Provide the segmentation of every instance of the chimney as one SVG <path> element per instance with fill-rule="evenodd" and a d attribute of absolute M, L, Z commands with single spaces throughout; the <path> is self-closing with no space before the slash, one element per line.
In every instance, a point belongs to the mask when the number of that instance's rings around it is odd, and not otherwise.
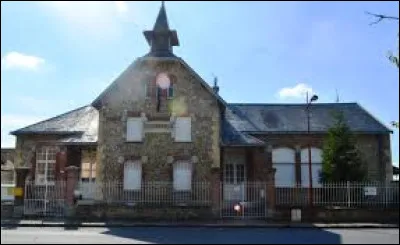
<path fill-rule="evenodd" d="M 217 94 L 218 94 L 219 90 L 219 86 L 217 84 L 218 80 L 216 76 L 214 79 L 214 86 L 212 87 L 214 92 Z"/>

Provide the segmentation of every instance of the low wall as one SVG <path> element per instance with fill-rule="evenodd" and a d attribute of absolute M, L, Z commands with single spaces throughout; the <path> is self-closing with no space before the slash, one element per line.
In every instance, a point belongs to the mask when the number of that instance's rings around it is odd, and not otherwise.
<path fill-rule="evenodd" d="M 117 219 L 121 220 L 125 219 L 141 221 L 160 221 L 183 220 L 208 220 L 218 218 L 212 211 L 212 207 L 184 207 L 180 206 L 158 207 L 132 206 L 124 204 L 113 204 L 95 203 L 93 204 L 78 204 L 76 208 L 75 215 L 76 218 L 82 220 L 98 220 Z"/>
<path fill-rule="evenodd" d="M 14 214 L 14 204 L 10 202 L 1 202 L 1 219 L 5 219 L 12 218 Z"/>
<path fill-rule="evenodd" d="M 399 223 L 399 209 L 366 209 L 344 208 L 325 208 L 316 207 L 312 208 L 301 208 L 301 221 L 305 222 L 338 223 L 358 222 L 389 223 Z M 291 208 L 281 208 L 276 210 L 273 218 L 272 219 L 276 221 L 280 221 L 291 222 Z"/>

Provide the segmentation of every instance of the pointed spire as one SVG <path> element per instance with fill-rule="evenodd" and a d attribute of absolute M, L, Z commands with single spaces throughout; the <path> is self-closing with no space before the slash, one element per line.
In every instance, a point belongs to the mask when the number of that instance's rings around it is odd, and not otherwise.
<path fill-rule="evenodd" d="M 170 31 L 168 23 L 168 19 L 166 13 L 164 1 L 162 1 L 162 4 L 156 20 L 155 24 L 153 28 L 153 31 Z"/>
<path fill-rule="evenodd" d="M 179 42 L 176 30 L 170 30 L 164 2 L 163 0 L 160 9 L 154 25 L 153 30 L 149 31 L 144 31 L 144 35 L 148 43 L 151 47 L 150 52 L 145 56 L 162 57 L 175 57 L 173 53 L 173 46 L 179 46 Z"/>

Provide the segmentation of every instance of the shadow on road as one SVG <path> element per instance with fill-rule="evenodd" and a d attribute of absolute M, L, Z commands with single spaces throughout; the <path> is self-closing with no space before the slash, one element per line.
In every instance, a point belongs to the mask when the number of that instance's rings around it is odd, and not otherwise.
<path fill-rule="evenodd" d="M 221 244 L 264 244 L 268 243 L 281 244 L 340 244 L 342 240 L 340 235 L 318 228 L 233 228 L 217 228 L 173 227 L 141 228 L 137 227 L 135 228 L 111 228 L 107 231 L 102 233 L 103 234 L 153 243 L 172 244 L 210 244 L 214 243 Z"/>

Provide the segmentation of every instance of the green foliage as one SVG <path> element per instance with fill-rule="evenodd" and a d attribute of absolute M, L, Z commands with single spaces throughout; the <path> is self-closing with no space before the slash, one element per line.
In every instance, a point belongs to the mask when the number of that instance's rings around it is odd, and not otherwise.
<path fill-rule="evenodd" d="M 320 182 L 362 181 L 365 179 L 365 171 L 362 166 L 363 166 L 359 151 L 355 146 L 354 139 L 349 127 L 346 125 L 343 114 L 344 113 L 338 112 L 333 115 L 335 119 L 335 124 L 329 129 L 328 134 L 324 141 L 323 155 L 322 153 L 323 163 L 322 170 L 320 174 Z"/>

